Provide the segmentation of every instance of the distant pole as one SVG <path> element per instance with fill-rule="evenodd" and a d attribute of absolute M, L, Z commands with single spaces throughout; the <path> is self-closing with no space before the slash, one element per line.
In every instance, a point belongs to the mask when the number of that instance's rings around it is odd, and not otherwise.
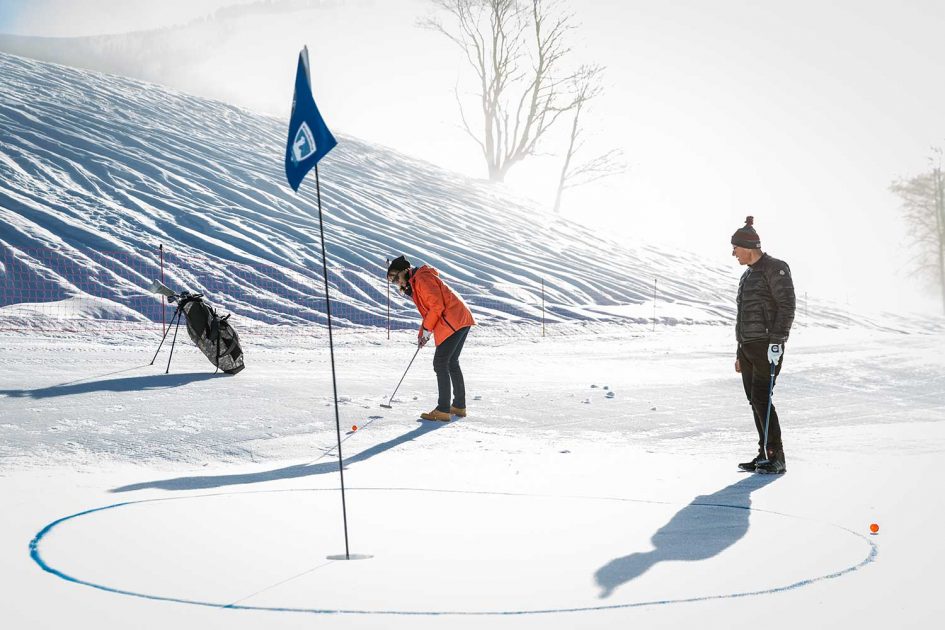
<path fill-rule="evenodd" d="M 934 151 L 939 154 L 939 166 L 933 170 L 933 180 L 935 191 L 935 211 L 936 221 L 938 228 L 937 232 L 938 252 L 938 270 L 940 277 L 940 286 L 942 299 L 943 313 L 945 313 L 945 181 L 941 167 L 942 153 L 941 148 Z"/>
<path fill-rule="evenodd" d="M 542 309 L 541 313 L 542 331 L 542 337 L 545 337 L 545 307 L 544 284 L 543 276 L 541 279 L 541 299 Z"/>
<path fill-rule="evenodd" d="M 162 305 L 161 313 L 162 315 L 162 333 L 166 335 L 167 330 L 166 327 L 166 299 L 163 293 L 161 297 Z M 163 244 L 159 244 L 160 262 L 160 269 L 161 283 L 165 285 L 164 276 L 164 255 Z"/>
<path fill-rule="evenodd" d="M 657 284 L 658 278 L 654 278 L 653 306 L 653 318 L 652 331 L 655 332 L 655 328 L 657 319 Z"/>
<path fill-rule="evenodd" d="M 385 283 L 387 290 L 387 339 L 390 339 L 391 326 L 390 309 L 390 283 L 386 276 L 386 271 L 390 266 L 390 260 L 388 257 L 386 260 L 385 275 Z"/>
<path fill-rule="evenodd" d="M 809 320 L 809 308 L 808 295 L 806 290 L 804 294 L 805 310 L 805 320 Z M 809 324 L 809 321 L 805 322 Z"/>
<path fill-rule="evenodd" d="M 333 340 L 327 264 L 327 258 L 325 244 L 321 202 L 320 197 L 320 186 L 317 163 L 314 168 L 316 177 L 316 184 L 321 245 L 323 264 L 323 274 L 327 316 L 333 387 L 339 467 L 346 551 L 346 559 L 350 559 L 346 511 L 345 489 L 343 471 L 343 462 L 340 432 L 340 418 L 338 404 L 337 383 L 333 347 Z"/>

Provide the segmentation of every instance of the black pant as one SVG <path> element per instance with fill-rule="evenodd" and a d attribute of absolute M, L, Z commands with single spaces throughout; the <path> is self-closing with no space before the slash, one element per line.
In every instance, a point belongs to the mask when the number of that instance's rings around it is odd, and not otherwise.
<path fill-rule="evenodd" d="M 452 384 L 453 395 L 452 406 L 466 408 L 464 379 L 459 363 L 459 358 L 470 327 L 464 327 L 455 332 L 436 348 L 433 360 L 433 367 L 437 377 L 438 391 L 438 400 L 437 409 L 448 414 L 451 404 L 450 397 Z"/>
<path fill-rule="evenodd" d="M 759 438 L 759 453 L 763 453 L 765 421 L 768 412 L 769 392 L 771 386 L 771 366 L 767 356 L 768 343 L 764 341 L 741 343 L 737 355 L 739 360 L 744 389 L 752 409 Z M 770 410 L 767 445 L 768 450 L 783 451 L 780 426 L 777 411 L 772 403 Z M 782 357 L 775 369 L 775 382 L 783 364 L 784 345 L 781 345 Z"/>

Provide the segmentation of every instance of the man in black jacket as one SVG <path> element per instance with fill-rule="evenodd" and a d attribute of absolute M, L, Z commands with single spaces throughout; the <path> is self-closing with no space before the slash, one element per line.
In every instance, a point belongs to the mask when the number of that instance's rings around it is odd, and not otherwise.
<path fill-rule="evenodd" d="M 736 336 L 738 343 L 735 371 L 741 373 L 745 392 L 751 405 L 759 438 L 758 455 L 750 461 L 738 464 L 741 470 L 778 474 L 786 472 L 786 463 L 777 411 L 770 401 L 770 393 L 782 366 L 784 346 L 788 338 L 795 314 L 795 293 L 789 265 L 761 251 L 759 237 L 753 226 L 753 217 L 748 215 L 745 225 L 732 235 L 733 254 L 740 264 L 748 267 L 740 279 L 737 296 Z"/>

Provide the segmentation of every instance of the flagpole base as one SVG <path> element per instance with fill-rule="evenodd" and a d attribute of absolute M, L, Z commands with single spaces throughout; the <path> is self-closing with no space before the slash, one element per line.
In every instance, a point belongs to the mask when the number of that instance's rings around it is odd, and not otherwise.
<path fill-rule="evenodd" d="M 373 555 L 367 554 L 337 554 L 326 556 L 326 559 L 333 560 L 360 560 L 369 559 L 373 558 Z"/>

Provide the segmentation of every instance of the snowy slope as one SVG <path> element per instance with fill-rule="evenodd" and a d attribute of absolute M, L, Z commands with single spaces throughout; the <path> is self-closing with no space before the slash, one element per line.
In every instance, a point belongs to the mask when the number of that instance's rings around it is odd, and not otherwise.
<path fill-rule="evenodd" d="M 22 316 L 11 303 L 61 301 L 89 294 L 117 303 L 97 310 L 126 313 L 122 306 L 159 320 L 159 303 L 142 291 L 159 274 L 157 245 L 164 244 L 169 284 L 206 292 L 217 305 L 255 322 L 286 323 L 324 321 L 315 179 L 312 173 L 297 196 L 287 187 L 282 167 L 286 123 L 137 81 L 0 54 L 0 294 L 8 316 Z M 462 294 L 482 322 L 535 322 L 541 318 L 542 284 L 547 321 L 618 321 L 646 324 L 653 316 L 654 280 L 658 289 L 659 319 L 665 323 L 724 323 L 732 320 L 734 283 L 739 270 L 708 265 L 684 253 L 650 247 L 626 247 L 576 224 L 554 218 L 492 186 L 464 178 L 394 152 L 340 134 L 341 142 L 320 167 L 333 295 L 341 323 L 381 325 L 386 317 L 385 260 L 398 254 L 435 266 Z M 819 305 L 809 322 L 836 326 L 848 318 L 844 310 Z M 394 315 L 404 326 L 415 317 L 404 299 L 394 299 Z M 26 284 L 38 299 L 27 299 L 16 290 Z"/>

